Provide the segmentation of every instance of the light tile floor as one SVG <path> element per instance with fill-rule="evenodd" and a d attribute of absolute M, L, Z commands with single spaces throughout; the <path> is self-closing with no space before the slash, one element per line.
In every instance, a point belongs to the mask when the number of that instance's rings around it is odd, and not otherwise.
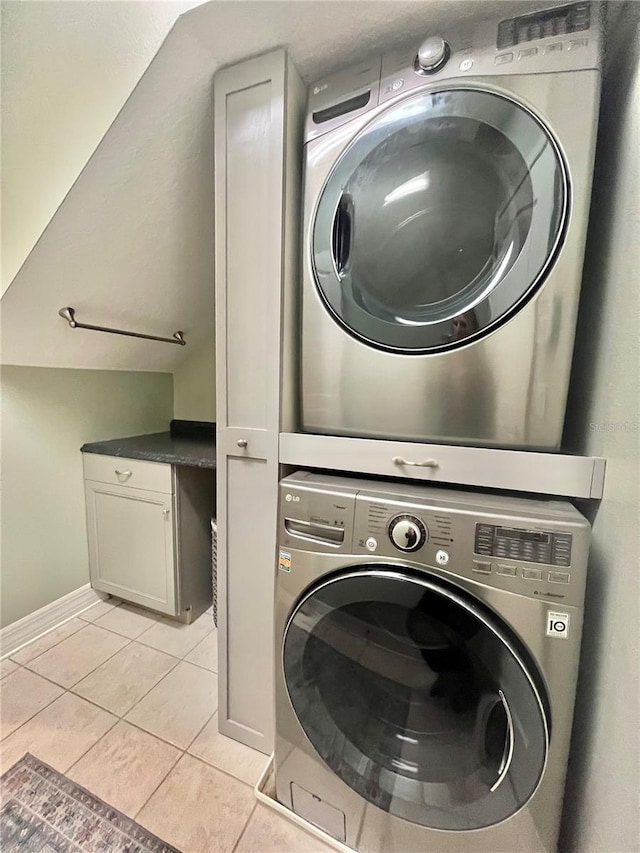
<path fill-rule="evenodd" d="M 217 732 L 217 634 L 210 611 L 188 626 L 111 599 L 98 604 L 0 662 L 0 767 L 3 773 L 28 751 L 68 776 L 186 853 L 331 853 L 329 847 L 257 802 L 252 790 L 266 764 L 266 756 Z"/>

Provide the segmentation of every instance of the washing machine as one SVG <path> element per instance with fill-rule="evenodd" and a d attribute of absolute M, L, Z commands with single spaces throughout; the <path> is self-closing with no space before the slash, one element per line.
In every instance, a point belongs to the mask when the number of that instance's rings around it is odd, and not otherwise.
<path fill-rule="evenodd" d="M 309 90 L 304 149 L 304 181 L 301 358 L 301 429 L 312 433 L 401 439 L 426 442 L 548 449 L 560 447 L 570 373 L 589 208 L 600 89 L 600 10 L 597 4 L 581 3 L 440 33 L 426 32 L 408 47 L 371 60 L 313 84 Z"/>
<path fill-rule="evenodd" d="M 570 503 L 517 498 L 298 472 L 281 481 L 276 592 L 276 711 L 275 784 L 279 802 L 348 847 L 367 853 L 405 853 L 430 850 L 440 853 L 530 853 L 555 851 L 568 757 L 579 656 L 590 526 Z"/>

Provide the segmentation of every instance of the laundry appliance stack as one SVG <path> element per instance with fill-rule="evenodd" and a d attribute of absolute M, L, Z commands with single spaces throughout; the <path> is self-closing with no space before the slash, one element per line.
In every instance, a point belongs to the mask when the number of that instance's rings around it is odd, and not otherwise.
<path fill-rule="evenodd" d="M 362 440 L 404 441 L 451 446 L 552 453 L 561 447 L 586 239 L 599 103 L 602 30 L 599 4 L 581 2 L 440 33 L 428 32 L 407 47 L 369 60 L 310 85 L 305 129 L 300 352 L 300 433 Z M 366 853 L 555 851 L 566 774 L 579 658 L 590 525 L 570 502 L 546 497 L 521 482 L 526 497 L 468 490 L 407 482 L 409 462 L 401 458 L 396 481 L 362 479 L 356 443 L 350 477 L 303 470 L 281 481 L 275 616 L 276 700 L 275 780 L 278 801 L 332 840 Z"/>

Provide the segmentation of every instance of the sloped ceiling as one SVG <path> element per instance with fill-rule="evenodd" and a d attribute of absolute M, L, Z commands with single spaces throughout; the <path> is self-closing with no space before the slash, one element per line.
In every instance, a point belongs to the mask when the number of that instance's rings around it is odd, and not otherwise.
<path fill-rule="evenodd" d="M 233 2 L 218 0 L 187 11 L 177 22 L 2 299 L 2 359 L 4 363 L 57 367 L 173 371 L 213 330 L 213 151 L 212 78 L 218 68 L 283 44 L 307 81 L 421 33 L 432 33 L 459 20 L 503 15 L 541 5 L 519 2 L 460 2 L 456 0 L 332 2 L 328 0 Z M 182 329 L 188 341 L 187 348 L 71 329 L 56 313 L 66 304 L 75 308 L 79 321 L 163 335 Z"/>
<path fill-rule="evenodd" d="M 203 0 L 94 0 L 75 2 L 68 0 L 1 1 L 2 159 L 2 288 L 4 292 L 145 70 L 179 15 Z"/>
<path fill-rule="evenodd" d="M 553 5 L 553 0 L 423 0 L 242 0 L 219 0 L 203 4 L 185 15 L 195 39 L 220 60 L 220 65 L 228 65 L 281 44 L 287 48 L 301 76 L 308 82 L 363 59 L 378 51 L 386 50 L 420 37 L 434 34 L 463 20 L 469 21 L 524 13 L 530 9 Z"/>

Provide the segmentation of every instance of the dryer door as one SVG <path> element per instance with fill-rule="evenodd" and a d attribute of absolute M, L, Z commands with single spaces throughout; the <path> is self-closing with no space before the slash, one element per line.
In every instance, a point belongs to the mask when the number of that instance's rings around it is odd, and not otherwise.
<path fill-rule="evenodd" d="M 529 663 L 524 661 L 505 626 L 478 604 L 432 576 L 416 577 L 390 567 L 362 567 L 356 572 L 340 575 L 316 587 L 298 603 L 286 628 L 283 646 L 284 678 L 298 721 L 315 750 L 332 771 L 363 798 L 388 812 L 421 825 L 446 830 L 469 830 L 496 824 L 518 811 L 534 793 L 544 769 L 548 746 L 547 716 Z"/>
<path fill-rule="evenodd" d="M 568 188 L 563 160 L 549 132 L 526 108 L 501 95 L 473 88 L 416 94 L 379 114 L 347 147 L 330 174 L 321 192 L 312 226 L 311 259 L 319 294 L 335 319 L 352 334 L 367 344 L 394 351 L 421 353 L 456 347 L 485 334 L 505 319 L 534 292 L 554 258 L 567 214 Z"/>

